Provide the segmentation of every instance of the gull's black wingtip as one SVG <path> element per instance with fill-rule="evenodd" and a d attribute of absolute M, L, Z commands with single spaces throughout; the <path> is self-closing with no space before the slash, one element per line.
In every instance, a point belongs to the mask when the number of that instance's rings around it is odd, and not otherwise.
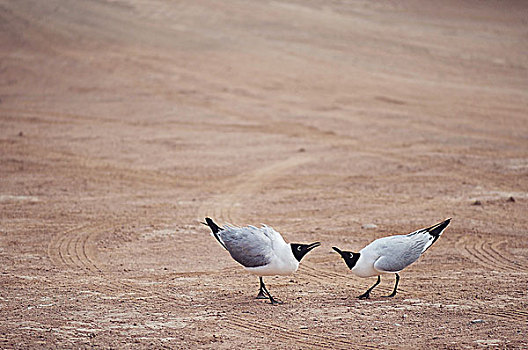
<path fill-rule="evenodd" d="M 449 218 L 445 220 L 428 228 L 427 231 L 430 235 L 436 238 L 438 238 L 443 232 L 450 223 L 451 222 L 451 218 Z"/>
<path fill-rule="evenodd" d="M 207 226 L 209 226 L 213 233 L 217 233 L 222 230 L 211 218 L 207 217 L 205 219 L 205 223 L 201 222 Z"/>
<path fill-rule="evenodd" d="M 442 222 L 437 225 L 440 227 L 442 227 L 442 229 L 445 229 L 450 223 L 452 219 L 453 218 L 448 218 Z"/>
<path fill-rule="evenodd" d="M 201 222 L 210 228 L 214 236 L 221 245 L 227 250 L 227 248 L 226 246 L 220 237 L 219 238 L 218 232 L 222 231 L 223 229 L 219 227 L 216 223 L 214 223 L 212 219 L 208 217 L 205 218 L 205 223 Z"/>

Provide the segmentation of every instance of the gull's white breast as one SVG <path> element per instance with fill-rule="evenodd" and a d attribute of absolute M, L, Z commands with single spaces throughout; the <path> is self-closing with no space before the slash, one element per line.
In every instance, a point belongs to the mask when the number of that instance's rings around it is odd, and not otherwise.
<path fill-rule="evenodd" d="M 299 263 L 293 254 L 291 250 L 291 246 L 287 244 L 282 240 L 282 243 L 280 240 L 274 242 L 273 252 L 273 256 L 268 264 L 264 266 L 254 267 L 246 267 L 247 271 L 256 275 L 260 276 L 283 275 L 291 275 L 298 269 Z"/>

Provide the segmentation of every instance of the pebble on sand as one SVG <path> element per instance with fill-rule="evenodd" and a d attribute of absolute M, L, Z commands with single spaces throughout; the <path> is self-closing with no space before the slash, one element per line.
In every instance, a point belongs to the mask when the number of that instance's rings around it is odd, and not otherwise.
<path fill-rule="evenodd" d="M 368 224 L 364 224 L 360 227 L 362 227 L 362 229 L 376 229 L 377 227 L 378 226 L 372 223 L 366 223 Z"/>

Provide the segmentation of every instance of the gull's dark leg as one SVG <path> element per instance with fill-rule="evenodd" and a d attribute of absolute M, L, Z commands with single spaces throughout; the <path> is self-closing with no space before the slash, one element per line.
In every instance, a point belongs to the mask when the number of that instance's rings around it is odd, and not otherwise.
<path fill-rule="evenodd" d="M 262 277 L 260 277 L 261 285 L 261 287 L 263 291 L 268 297 L 270 301 L 271 304 L 274 305 L 278 304 L 282 304 L 282 302 L 277 300 L 273 298 L 267 289 L 263 282 Z"/>
<path fill-rule="evenodd" d="M 256 298 L 257 299 L 268 299 L 268 296 L 265 294 L 264 289 L 265 289 L 262 277 L 259 277 L 260 283 L 260 287 L 259 292 Z"/>
<path fill-rule="evenodd" d="M 363 294 L 357 297 L 360 299 L 366 299 L 370 298 L 370 292 L 379 284 L 381 280 L 379 275 L 378 274 L 378 278 L 376 283 L 371 287 Z"/>
<path fill-rule="evenodd" d="M 393 292 L 389 295 L 384 297 L 394 297 L 396 295 L 397 291 L 397 287 L 399 282 L 400 277 L 397 272 L 396 274 L 395 272 L 396 278 L 396 280 Z"/>

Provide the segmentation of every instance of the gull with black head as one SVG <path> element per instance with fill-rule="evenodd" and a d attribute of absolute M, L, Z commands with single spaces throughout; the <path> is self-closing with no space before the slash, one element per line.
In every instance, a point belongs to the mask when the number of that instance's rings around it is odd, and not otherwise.
<path fill-rule="evenodd" d="M 371 292 L 381 281 L 380 274 L 395 273 L 396 280 L 393 292 L 385 297 L 395 297 L 400 277 L 398 273 L 418 259 L 440 236 L 449 224 L 451 219 L 447 220 L 427 228 L 421 229 L 406 235 L 395 235 L 381 238 L 374 241 L 356 253 L 348 251 L 342 251 L 336 247 L 332 248 L 339 253 L 353 273 L 360 277 L 367 277 L 378 276 L 377 282 L 358 298 L 363 299 L 369 298 Z"/>
<path fill-rule="evenodd" d="M 276 231 L 272 228 L 264 224 L 258 228 L 254 226 L 239 227 L 235 226 L 227 225 L 220 227 L 211 219 L 207 217 L 202 223 L 210 228 L 213 235 L 218 241 L 230 254 L 232 258 L 243 266 L 249 272 L 258 276 L 260 281 L 260 288 L 256 299 L 269 299 L 271 304 L 276 304 L 280 303 L 274 298 L 270 294 L 263 281 L 263 276 L 286 275 L 290 275 L 297 271 L 300 262 L 305 255 L 316 247 L 320 246 L 319 242 L 307 244 L 286 243 L 280 233 Z"/>

